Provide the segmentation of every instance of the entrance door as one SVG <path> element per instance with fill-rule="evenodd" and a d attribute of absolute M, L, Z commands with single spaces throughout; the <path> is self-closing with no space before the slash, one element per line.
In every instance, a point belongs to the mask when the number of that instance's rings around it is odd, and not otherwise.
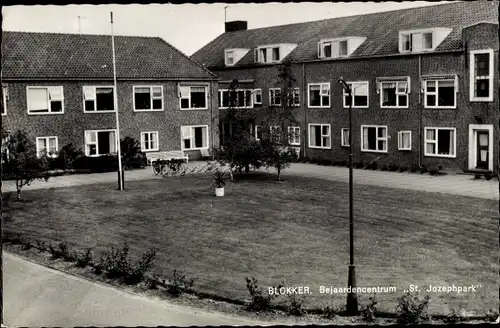
<path fill-rule="evenodd" d="M 477 145 L 476 168 L 481 169 L 488 169 L 489 157 L 490 156 L 489 149 L 489 131 L 477 131 Z"/>

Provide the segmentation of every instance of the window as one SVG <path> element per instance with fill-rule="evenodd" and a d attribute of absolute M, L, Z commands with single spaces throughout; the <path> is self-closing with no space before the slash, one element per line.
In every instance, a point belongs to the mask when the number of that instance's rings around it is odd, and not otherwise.
<path fill-rule="evenodd" d="M 438 157 L 456 157 L 456 128 L 429 128 L 425 127 L 425 156 Z"/>
<path fill-rule="evenodd" d="M 272 106 L 280 106 L 281 104 L 281 89 L 279 88 L 270 88 L 269 91 L 269 104 Z"/>
<path fill-rule="evenodd" d="M 271 137 L 273 141 L 278 142 L 278 143 L 281 142 L 281 127 L 279 126 L 270 126 L 270 137 Z"/>
<path fill-rule="evenodd" d="M 39 157 L 46 156 L 54 158 L 57 157 L 58 147 L 58 140 L 56 136 L 53 136 L 49 137 L 37 137 L 36 140 L 36 146 L 37 156 Z"/>
<path fill-rule="evenodd" d="M 261 127 L 259 125 L 255 125 L 255 140 L 259 141 L 260 140 L 262 139 L 262 134 Z"/>
<path fill-rule="evenodd" d="M 300 145 L 300 127 L 288 127 L 288 131 L 289 143 L 291 145 Z"/>
<path fill-rule="evenodd" d="M 350 147 L 349 136 L 350 138 L 350 130 L 346 128 L 342 128 L 341 131 L 341 146 L 344 147 Z"/>
<path fill-rule="evenodd" d="M 287 93 L 286 98 L 287 106 L 290 107 L 295 107 L 300 106 L 300 92 L 299 88 L 290 88 L 286 90 Z"/>
<path fill-rule="evenodd" d="M 369 88 L 368 86 L 368 82 L 348 82 L 349 87 L 351 88 L 352 98 L 351 103 L 352 101 L 352 107 L 356 108 L 368 108 L 368 92 Z M 344 106 L 345 108 L 349 107 L 349 96 L 344 89 L 343 93 L 344 99 Z"/>
<path fill-rule="evenodd" d="M 256 104 L 262 104 L 262 90 L 260 89 L 255 89 L 253 95 L 253 103 Z"/>
<path fill-rule="evenodd" d="M 85 133 L 85 154 L 88 156 L 97 156 L 111 154 L 115 154 L 117 150 L 117 145 L 116 134 L 115 130 L 86 130 Z"/>
<path fill-rule="evenodd" d="M 236 108 L 253 108 L 253 101 L 252 90 L 239 89 L 235 90 L 219 90 L 219 108 L 227 108 L 231 107 Z"/>
<path fill-rule="evenodd" d="M 442 80 L 428 80 L 424 82 L 425 84 L 424 90 L 425 96 L 424 100 L 426 108 L 456 108 L 456 98 L 455 79 L 444 79 Z"/>
<path fill-rule="evenodd" d="M 261 63 L 275 63 L 280 61 L 282 56 L 281 55 L 279 46 L 274 46 L 270 47 L 260 47 L 255 49 L 255 61 Z"/>
<path fill-rule="evenodd" d="M 114 87 L 101 86 L 97 87 L 93 86 L 83 86 L 84 102 L 84 112 L 112 112 L 115 110 L 114 103 Z"/>
<path fill-rule="evenodd" d="M 232 51 L 227 51 L 226 54 L 226 58 L 225 56 L 226 61 L 226 65 L 229 66 L 234 65 L 234 52 Z"/>
<path fill-rule="evenodd" d="M 8 94 L 7 86 L 3 85 L 2 86 L 2 100 L 1 111 L 1 115 L 6 115 L 7 111 L 7 92 Z"/>
<path fill-rule="evenodd" d="M 181 146 L 183 150 L 191 150 L 204 149 L 208 149 L 208 126 L 181 126 L 181 136 L 182 142 Z"/>
<path fill-rule="evenodd" d="M 330 124 L 309 124 L 309 148 L 317 148 L 330 149 L 331 147 Z"/>
<path fill-rule="evenodd" d="M 361 150 L 365 152 L 387 152 L 387 126 L 361 126 L 361 132 L 362 148 Z"/>
<path fill-rule="evenodd" d="M 422 35 L 423 43 L 422 48 L 427 50 L 433 48 L 433 34 L 431 33 L 423 33 Z"/>
<path fill-rule="evenodd" d="M 434 47 L 433 36 L 433 32 L 416 32 L 414 33 L 405 33 L 400 35 L 401 41 L 401 52 L 407 52 L 427 50 L 432 50 Z"/>
<path fill-rule="evenodd" d="M 318 54 L 320 58 L 332 58 L 345 57 L 349 55 L 348 50 L 348 40 L 327 40 L 318 42 Z"/>
<path fill-rule="evenodd" d="M 150 111 L 163 110 L 163 86 L 133 86 L 134 98 L 134 111 Z"/>
<path fill-rule="evenodd" d="M 313 108 L 315 107 L 319 108 L 323 108 L 330 107 L 330 83 L 318 83 L 316 84 L 309 84 L 308 89 L 309 87 L 309 107 Z"/>
<path fill-rule="evenodd" d="M 392 108 L 397 107 L 408 108 L 408 92 L 409 94 L 408 82 L 404 81 L 385 81 L 381 83 L 381 108 Z"/>
<path fill-rule="evenodd" d="M 180 94 L 180 106 L 181 110 L 200 109 L 207 109 L 207 86 L 179 86 Z"/>
<path fill-rule="evenodd" d="M 471 51 L 470 61 L 471 59 L 470 68 L 470 101 L 493 101 L 493 49 L 481 50 Z"/>
<path fill-rule="evenodd" d="M 144 151 L 155 151 L 159 150 L 158 133 L 157 131 L 153 132 L 141 132 L 141 150 Z"/>
<path fill-rule="evenodd" d="M 63 86 L 39 87 L 33 87 L 29 86 L 27 89 L 27 96 L 28 114 L 62 114 L 64 110 L 63 109 L 64 98 L 63 97 Z"/>
<path fill-rule="evenodd" d="M 398 134 L 398 150 L 411 150 L 411 131 L 399 131 Z"/>

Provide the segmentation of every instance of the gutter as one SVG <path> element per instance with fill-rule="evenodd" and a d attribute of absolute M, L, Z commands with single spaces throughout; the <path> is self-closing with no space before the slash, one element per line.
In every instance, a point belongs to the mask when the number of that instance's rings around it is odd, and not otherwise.
<path fill-rule="evenodd" d="M 105 78 L 107 77 L 45 77 L 29 78 L 21 77 L 23 78 L 11 77 L 4 77 L 1 81 L 46 81 L 50 80 L 55 81 L 113 81 L 113 77 Z M 166 77 L 144 78 L 117 78 L 117 81 L 157 81 L 161 80 L 168 81 L 205 81 L 209 82 L 218 80 L 218 78 L 185 78 L 181 77 L 177 78 Z"/>
<path fill-rule="evenodd" d="M 306 77 L 305 68 L 305 63 L 302 63 L 302 71 L 303 93 L 301 94 L 305 95 L 302 98 L 303 102 L 304 114 L 304 141 L 302 142 L 303 146 L 303 156 L 305 159 L 306 155 L 306 148 L 307 144 L 306 143 L 308 139 L 308 132 L 307 125 L 308 127 L 307 120 L 307 103 L 306 99 L 307 89 Z"/>
<path fill-rule="evenodd" d="M 420 168 L 422 164 L 422 152 L 423 136 L 422 132 L 423 116 L 422 92 L 422 82 L 421 61 L 421 55 L 419 55 L 418 58 L 418 71 L 419 79 L 418 92 L 419 96 L 418 100 L 419 116 L 418 133 L 419 141 L 418 151 L 419 149 L 418 164 Z"/>

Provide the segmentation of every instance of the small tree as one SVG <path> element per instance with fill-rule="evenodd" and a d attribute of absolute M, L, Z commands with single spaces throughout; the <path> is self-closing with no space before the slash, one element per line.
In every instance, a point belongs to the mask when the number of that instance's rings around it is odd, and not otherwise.
<path fill-rule="evenodd" d="M 21 201 L 21 190 L 25 185 L 29 185 L 35 180 L 43 180 L 48 181 L 48 175 L 46 172 L 49 166 L 48 161 L 46 156 L 41 156 L 38 158 L 35 145 L 24 131 L 19 130 L 7 138 L 4 149 L 2 149 L 2 156 L 5 160 L 4 166 L 4 172 L 16 181 L 17 201 Z M 5 135 L 2 130 L 2 137 L 5 137 Z"/>
<path fill-rule="evenodd" d="M 123 163 L 126 168 L 143 168 L 146 164 L 146 155 L 142 152 L 140 142 L 133 138 L 127 136 L 121 140 L 120 144 Z"/>

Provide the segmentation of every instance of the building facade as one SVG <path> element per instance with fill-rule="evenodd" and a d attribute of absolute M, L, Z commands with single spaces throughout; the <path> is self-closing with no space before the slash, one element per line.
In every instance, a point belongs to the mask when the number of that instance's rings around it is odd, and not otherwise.
<path fill-rule="evenodd" d="M 119 114 L 120 138 L 130 137 L 140 141 L 143 152 L 158 151 L 183 150 L 192 158 L 200 157 L 200 149 L 209 149 L 218 143 L 217 129 L 212 128 L 218 126 L 217 77 L 159 38 L 116 36 L 115 40 L 116 54 L 116 108 L 114 100 L 115 92 L 113 74 L 111 36 L 44 33 L 3 32 L 2 53 L 2 129 L 6 131 L 25 130 L 37 145 L 37 150 L 56 154 L 64 145 L 71 144 L 85 152 L 88 157 L 115 153 L 117 148 L 116 122 L 116 110 Z"/>
<path fill-rule="evenodd" d="M 352 146 L 354 161 L 366 163 L 374 161 L 382 165 L 411 166 L 440 166 L 444 169 L 471 171 L 495 171 L 498 166 L 499 105 L 498 82 L 498 1 L 462 2 L 280 26 L 248 30 L 245 22 L 227 22 L 227 31 L 191 56 L 220 77 L 219 89 L 224 89 L 227 81 L 238 80 L 242 89 L 252 92 L 250 107 L 272 104 L 275 93 L 280 91 L 281 86 L 277 79 L 279 65 L 285 61 L 291 61 L 298 103 L 296 110 L 299 123 L 288 129 L 300 132 L 300 138 L 294 138 L 293 143 L 300 147 L 301 155 L 309 158 L 347 161 L 349 154 L 349 99 L 338 81 L 342 77 L 352 89 L 353 96 L 351 100 L 353 121 Z M 219 92 L 219 103 L 222 119 L 224 108 Z"/>

